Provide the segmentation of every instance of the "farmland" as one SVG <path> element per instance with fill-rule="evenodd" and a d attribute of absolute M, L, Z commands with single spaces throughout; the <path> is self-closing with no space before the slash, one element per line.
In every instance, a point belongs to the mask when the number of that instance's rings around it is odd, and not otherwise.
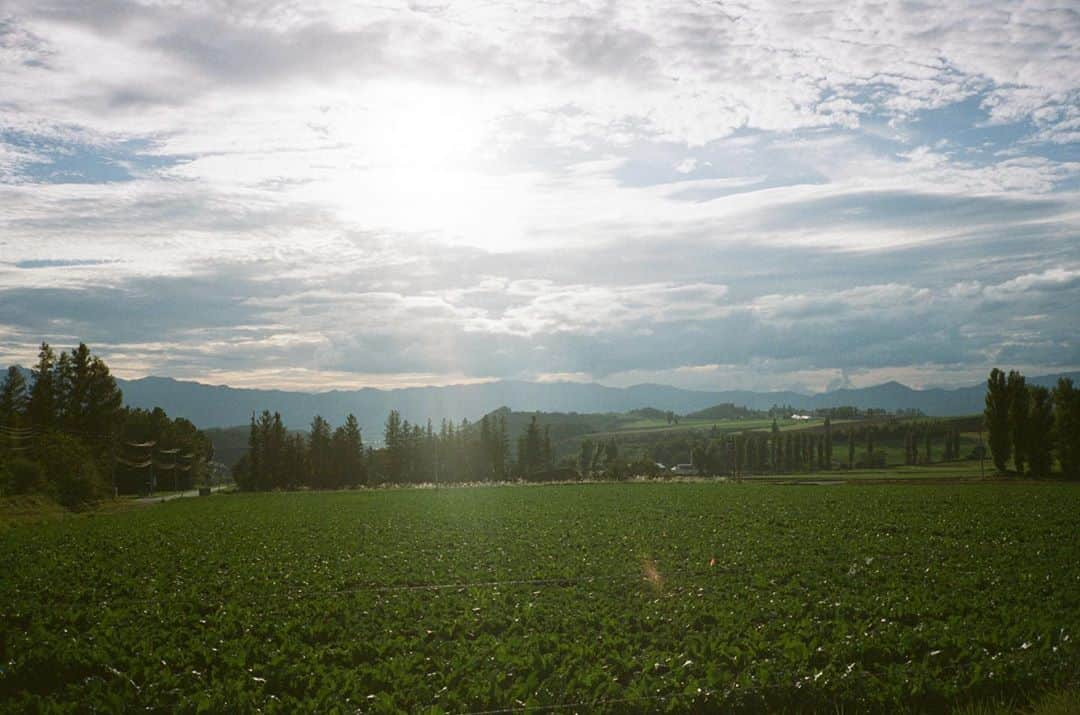
<path fill-rule="evenodd" d="M 472 711 L 540 705 L 619 710 L 834 708 L 925 711 L 960 703 L 1072 685 L 1080 673 L 1080 486 L 1065 484 L 894 485 L 820 487 L 753 484 L 622 484 L 213 496 L 87 518 L 13 527 L 0 535 L 0 711 L 20 712 L 44 706 L 78 709 L 250 710 Z"/>

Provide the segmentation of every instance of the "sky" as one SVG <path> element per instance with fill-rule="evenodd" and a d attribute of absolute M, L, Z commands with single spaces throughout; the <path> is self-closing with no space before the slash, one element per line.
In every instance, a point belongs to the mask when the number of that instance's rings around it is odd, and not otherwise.
<path fill-rule="evenodd" d="M 651 382 L 701 389 L 826 389 L 898 380 L 915 387 L 974 385 L 996 364 L 1033 375 L 1080 369 L 1080 10 L 1075 2 L 634 2 L 321 2 L 317 0 L 3 0 L 0 4 L 0 364 L 31 364 L 42 339 L 64 349 L 84 340 L 119 376 L 163 375 L 219 384 L 304 390 L 461 383 L 499 379 L 595 381 L 614 386 Z"/>

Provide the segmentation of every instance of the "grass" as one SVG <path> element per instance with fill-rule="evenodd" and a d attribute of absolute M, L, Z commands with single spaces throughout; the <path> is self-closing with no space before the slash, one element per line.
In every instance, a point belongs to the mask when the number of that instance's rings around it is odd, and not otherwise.
<path fill-rule="evenodd" d="M 59 504 L 44 496 L 34 495 L 0 496 L 0 529 L 21 525 L 29 524 L 65 518 L 71 513 Z"/>

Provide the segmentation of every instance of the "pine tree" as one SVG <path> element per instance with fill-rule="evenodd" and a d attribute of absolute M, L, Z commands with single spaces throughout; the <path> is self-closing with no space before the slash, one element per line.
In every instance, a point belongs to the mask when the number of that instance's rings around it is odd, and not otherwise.
<path fill-rule="evenodd" d="M 259 442 L 259 436 L 255 414 L 253 410 L 251 417 L 248 441 L 247 466 L 246 473 L 240 475 L 243 479 L 244 483 L 239 484 L 241 488 L 247 490 L 253 490 L 257 488 L 258 475 L 261 468 L 261 446 Z"/>
<path fill-rule="evenodd" d="M 93 357 L 90 363 L 89 373 L 87 378 L 88 386 L 86 390 L 87 400 L 85 407 L 87 423 L 95 428 L 98 433 L 110 436 L 119 432 L 123 411 L 123 395 L 105 362 L 97 357 Z"/>
<path fill-rule="evenodd" d="M 17 426 L 20 419 L 27 411 L 29 399 L 25 378 L 19 368 L 15 366 L 9 366 L 3 383 L 0 387 L 0 425 L 11 427 Z"/>
<path fill-rule="evenodd" d="M 260 467 L 255 476 L 255 488 L 260 491 L 273 489 L 273 470 L 280 455 L 275 452 L 275 447 L 272 443 L 273 416 L 268 410 L 264 410 L 259 416 L 257 426 L 260 451 L 259 461 Z"/>
<path fill-rule="evenodd" d="M 312 486 L 323 488 L 331 485 L 332 476 L 331 434 L 329 424 L 320 415 L 316 415 L 312 421 L 308 438 L 308 447 Z"/>
<path fill-rule="evenodd" d="M 483 472 L 482 477 L 484 481 L 490 481 L 494 470 L 495 450 L 488 415 L 484 415 L 481 419 L 480 424 L 480 442 L 483 459 Z"/>
<path fill-rule="evenodd" d="M 357 418 L 349 412 L 343 428 L 344 438 L 343 480 L 347 486 L 358 486 L 367 484 L 367 476 L 364 455 L 364 448 L 361 430 Z"/>
<path fill-rule="evenodd" d="M 61 351 L 57 357 L 52 381 L 53 389 L 53 398 L 55 410 L 55 425 L 70 428 L 76 415 L 72 412 L 73 404 L 74 378 L 71 354 Z"/>
<path fill-rule="evenodd" d="M 1011 435 L 1009 415 L 1009 393 L 1005 374 L 995 367 L 989 375 L 985 400 L 984 419 L 988 434 L 988 443 L 995 467 L 1001 473 L 1005 473 L 1011 454 Z"/>
<path fill-rule="evenodd" d="M 271 489 L 284 489 L 294 486 L 285 457 L 285 450 L 287 439 L 287 432 L 284 426 L 280 413 L 275 412 L 272 417 L 267 436 L 267 445 L 266 450 L 267 460 L 268 483 Z"/>
<path fill-rule="evenodd" d="M 40 349 L 36 366 L 32 371 L 33 385 L 31 389 L 28 407 L 29 416 L 33 425 L 40 429 L 50 429 L 55 426 L 57 417 L 57 409 L 55 377 L 56 357 L 48 343 L 43 342 Z"/>
<path fill-rule="evenodd" d="M 399 413 L 395 410 L 391 410 L 387 418 L 384 429 L 384 442 L 386 450 L 386 457 L 387 479 L 391 482 L 401 482 L 403 474 L 405 457 L 404 452 L 405 446 L 402 431 L 402 422 Z"/>

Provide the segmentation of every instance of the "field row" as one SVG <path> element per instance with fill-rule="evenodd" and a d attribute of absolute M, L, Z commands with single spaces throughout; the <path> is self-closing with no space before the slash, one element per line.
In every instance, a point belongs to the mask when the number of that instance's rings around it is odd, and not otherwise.
<path fill-rule="evenodd" d="M 1080 520 L 1080 487 L 1067 485 L 878 486 L 867 488 L 695 483 L 598 485 L 246 495 L 184 500 L 137 511 L 14 529 L 0 535 L 0 710 L 19 711 L 43 705 L 195 710 L 356 708 L 374 711 L 475 711 L 496 708 L 602 702 L 608 710 L 857 706 L 860 710 L 921 710 L 1020 690 L 1072 683 L 1080 672 L 1080 565 L 1076 536 Z"/>

